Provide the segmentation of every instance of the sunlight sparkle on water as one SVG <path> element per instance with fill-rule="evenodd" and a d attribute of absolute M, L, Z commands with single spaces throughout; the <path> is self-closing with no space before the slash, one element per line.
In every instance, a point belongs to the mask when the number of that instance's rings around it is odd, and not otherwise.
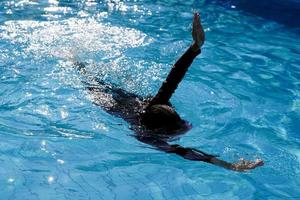
<path fill-rule="evenodd" d="M 47 179 L 48 183 L 50 184 L 54 182 L 55 178 L 52 176 L 48 176 Z"/>
<path fill-rule="evenodd" d="M 57 162 L 62 165 L 63 163 L 64 165 L 65 161 L 61 159 L 57 159 Z"/>
<path fill-rule="evenodd" d="M 8 183 L 12 183 L 16 180 L 14 178 L 10 178 L 6 181 L 8 181 Z"/>

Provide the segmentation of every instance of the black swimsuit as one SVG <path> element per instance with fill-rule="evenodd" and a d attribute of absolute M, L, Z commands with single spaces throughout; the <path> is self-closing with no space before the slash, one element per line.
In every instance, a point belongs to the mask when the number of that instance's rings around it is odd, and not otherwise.
<path fill-rule="evenodd" d="M 93 98 L 93 103 L 102 107 L 107 112 L 118 117 L 122 118 L 130 124 L 130 128 L 135 131 L 135 137 L 142 142 L 153 146 L 162 151 L 169 153 L 174 153 L 186 159 L 203 161 L 208 162 L 213 156 L 192 148 L 187 148 L 176 145 L 170 145 L 167 140 L 174 135 L 165 135 L 163 130 L 157 130 L 162 134 L 157 134 L 157 131 L 149 130 L 145 126 L 142 121 L 141 118 L 142 113 L 148 108 L 155 105 L 170 105 L 169 100 L 183 78 L 196 56 L 200 54 L 200 50 L 194 52 L 190 46 L 187 50 L 174 65 L 165 81 L 163 83 L 155 97 L 149 100 L 134 94 L 129 93 L 124 90 L 105 83 L 102 81 L 96 80 L 97 84 L 93 84 L 87 83 L 87 88 L 90 92 Z M 81 71 L 84 71 L 84 65 L 80 63 L 76 63 L 77 68 Z M 186 129 L 185 132 L 189 129 Z"/>

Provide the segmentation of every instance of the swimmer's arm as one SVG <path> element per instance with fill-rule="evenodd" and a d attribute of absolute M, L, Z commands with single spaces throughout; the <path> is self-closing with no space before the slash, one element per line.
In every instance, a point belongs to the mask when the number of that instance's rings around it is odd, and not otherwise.
<path fill-rule="evenodd" d="M 151 101 L 149 105 L 162 104 L 168 104 L 168 102 L 185 75 L 188 69 L 197 55 L 201 53 L 200 47 L 203 45 L 205 38 L 204 30 L 201 24 L 200 17 L 201 16 L 197 13 L 194 14 L 193 27 L 192 36 L 194 41 L 193 45 L 190 47 L 188 49 L 179 59 L 174 65 L 166 79 L 163 83 L 158 92 L 155 96 Z"/>
<path fill-rule="evenodd" d="M 192 63 L 196 56 L 200 54 L 201 50 L 197 49 L 196 45 L 192 45 L 181 57 L 174 65 L 171 70 L 166 79 L 162 84 L 159 90 L 152 100 L 151 101 L 149 105 L 162 104 L 168 104 L 169 101 L 173 94 L 184 77 L 189 67 Z M 192 49 L 196 48 L 197 50 L 195 51 Z"/>
<path fill-rule="evenodd" d="M 245 160 L 241 158 L 238 162 L 234 163 L 230 163 L 219 159 L 215 157 L 212 157 L 209 162 L 215 165 L 228 169 L 235 171 L 244 172 L 248 170 L 253 169 L 257 167 L 265 165 L 264 164 L 264 162 L 262 160 L 258 159 L 254 161 L 255 162 Z"/>
<path fill-rule="evenodd" d="M 168 153 L 174 153 L 181 156 L 186 159 L 191 160 L 197 161 L 201 161 L 213 164 L 217 166 L 223 167 L 223 168 L 235 171 L 243 172 L 248 170 L 253 169 L 264 164 L 262 160 L 257 159 L 255 162 L 247 161 L 243 159 L 240 159 L 239 162 L 235 163 L 226 162 L 226 161 L 219 159 L 215 156 L 207 154 L 203 152 L 193 148 L 185 148 L 178 145 L 170 145 L 169 150 L 168 148 Z"/>
<path fill-rule="evenodd" d="M 185 159 L 195 161 L 201 161 L 213 164 L 230 170 L 237 171 L 241 172 L 256 168 L 256 167 L 261 166 L 264 164 L 262 160 L 257 160 L 254 162 L 247 161 L 242 159 L 239 162 L 235 163 L 231 163 L 218 159 L 216 156 L 207 154 L 207 153 L 201 151 L 193 148 L 186 148 L 176 144 L 171 145 L 165 141 L 152 137 L 150 137 L 136 136 L 137 139 L 142 142 L 150 145 L 155 147 L 159 150 L 163 151 L 167 153 L 173 153 L 178 155 L 184 158 Z"/>

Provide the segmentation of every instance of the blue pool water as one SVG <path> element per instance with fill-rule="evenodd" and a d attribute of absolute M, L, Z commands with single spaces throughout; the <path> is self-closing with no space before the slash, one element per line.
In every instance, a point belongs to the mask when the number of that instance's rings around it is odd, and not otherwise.
<path fill-rule="evenodd" d="M 299 0 L 246 1 L 241 0 L 213 1 L 132 1 L 106 0 L 102 1 L 66 0 L 2 0 L 0 6 L 0 199 L 98 199 L 143 200 L 176 199 L 181 200 L 218 199 L 300 199 L 300 57 Z M 193 10 L 201 11 L 203 24 L 207 35 L 201 56 L 196 59 L 171 101 L 182 117 L 193 124 L 193 129 L 174 142 L 184 146 L 197 148 L 210 153 L 217 154 L 223 159 L 234 162 L 241 157 L 253 160 L 258 157 L 265 161 L 265 166 L 246 173 L 237 173 L 204 163 L 188 161 L 176 156 L 158 151 L 136 140 L 128 124 L 121 119 L 110 115 L 92 103 L 91 98 L 85 89 L 80 76 L 72 67 L 73 60 L 87 62 L 89 74 L 134 93 L 145 96 L 154 94 L 164 79 L 175 60 L 181 55 L 191 42 L 190 30 Z"/>

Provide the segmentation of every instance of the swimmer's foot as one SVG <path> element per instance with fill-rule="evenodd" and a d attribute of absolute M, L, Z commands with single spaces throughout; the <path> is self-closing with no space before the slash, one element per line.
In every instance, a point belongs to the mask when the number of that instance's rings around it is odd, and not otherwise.
<path fill-rule="evenodd" d="M 244 172 L 248 170 L 253 169 L 260 166 L 263 166 L 264 164 L 263 160 L 259 159 L 258 159 L 253 162 L 245 160 L 242 157 L 238 162 L 233 164 L 233 168 L 235 171 Z"/>

